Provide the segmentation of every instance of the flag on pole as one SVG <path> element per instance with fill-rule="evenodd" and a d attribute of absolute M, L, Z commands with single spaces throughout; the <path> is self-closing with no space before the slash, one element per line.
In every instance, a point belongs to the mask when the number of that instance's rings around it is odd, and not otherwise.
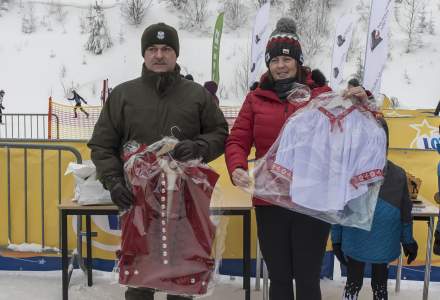
<path fill-rule="evenodd" d="M 220 80 L 219 69 L 220 45 L 220 44 L 223 26 L 224 12 L 223 12 L 218 15 L 216 22 L 213 36 L 212 53 L 212 71 L 211 80 L 215 81 L 218 85 Z"/>
<path fill-rule="evenodd" d="M 354 19 L 352 15 L 345 15 L 340 18 L 337 24 L 336 29 L 334 40 L 332 60 L 332 64 L 330 81 L 330 85 L 332 89 L 336 90 L 338 86 L 343 80 L 343 69 L 345 64 L 348 51 L 351 42 L 354 24 Z"/>
<path fill-rule="evenodd" d="M 388 51 L 388 37 L 390 16 L 392 16 L 394 7 L 394 1 L 390 0 L 372 0 L 371 7 L 367 40 L 364 64 L 363 86 L 375 95 L 377 95 L 380 91 L 382 74 L 387 59 Z"/>
<path fill-rule="evenodd" d="M 264 5 L 260 7 L 257 13 L 255 18 L 255 22 L 253 30 L 252 38 L 251 59 L 249 69 L 248 86 L 250 87 L 256 80 L 261 64 L 264 60 L 265 49 L 269 36 L 269 32 L 268 27 L 270 11 L 270 1 L 267 1 Z"/>

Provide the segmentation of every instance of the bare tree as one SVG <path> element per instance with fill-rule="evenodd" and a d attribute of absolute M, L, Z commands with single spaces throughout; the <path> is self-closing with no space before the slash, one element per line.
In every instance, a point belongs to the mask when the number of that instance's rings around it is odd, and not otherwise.
<path fill-rule="evenodd" d="M 426 16 L 426 11 L 424 6 L 420 9 L 418 17 L 417 31 L 420 33 L 424 33 L 427 29 L 428 25 L 428 22 Z"/>
<path fill-rule="evenodd" d="M 152 0 L 126 0 L 126 2 L 122 4 L 121 9 L 122 14 L 127 20 L 131 25 L 135 25 L 136 26 L 141 24 L 143 20 L 148 9 L 152 2 Z"/>
<path fill-rule="evenodd" d="M 224 7 L 226 22 L 227 26 L 233 30 L 237 29 L 239 27 L 246 21 L 247 17 L 247 15 L 245 9 L 245 5 L 244 5 L 242 0 L 225 0 L 224 3 Z"/>
<path fill-rule="evenodd" d="M 261 7 L 262 6 L 269 1 L 269 0 L 256 0 L 256 3 L 258 7 Z M 280 4 L 283 1 L 281 0 L 270 0 L 270 1 L 270 3 L 272 6 L 276 6 Z"/>
<path fill-rule="evenodd" d="M 435 33 L 435 24 L 432 16 L 432 12 L 431 10 L 430 17 L 430 18 L 428 22 L 428 33 L 432 35 L 436 34 Z"/>
<path fill-rule="evenodd" d="M 64 6 L 60 3 L 56 3 L 54 7 L 54 11 L 56 18 L 56 19 L 59 23 L 64 25 L 66 17 L 67 17 L 67 11 L 64 10 Z"/>
<path fill-rule="evenodd" d="M 88 32 L 88 23 L 86 17 L 83 16 L 85 15 L 81 15 L 79 18 L 80 33 L 82 34 L 86 34 L 84 33 Z"/>
<path fill-rule="evenodd" d="M 189 30 L 189 31 L 203 28 L 206 20 L 207 14 L 207 4 L 208 0 L 189 0 L 183 4 L 182 9 L 183 19 L 180 24 L 181 28 Z"/>
<path fill-rule="evenodd" d="M 249 47 L 246 47 L 245 51 L 241 48 L 238 49 L 239 56 L 239 60 L 236 65 L 234 72 L 235 93 L 238 98 L 243 98 L 248 90 L 248 85 L 249 71 L 250 73 L 249 66 Z"/>
<path fill-rule="evenodd" d="M 328 34 L 327 21 L 329 10 L 325 2 L 321 0 L 295 0 L 290 3 L 289 14 L 296 22 L 299 37 L 300 37 L 302 49 L 306 58 L 312 58 L 322 47 L 324 39 Z"/>
<path fill-rule="evenodd" d="M 112 42 L 110 36 L 106 23 L 103 8 L 96 2 L 93 7 L 92 14 L 89 21 L 89 25 L 90 33 L 89 38 L 85 46 L 86 50 L 98 55 L 102 54 L 103 50 L 112 46 Z"/>
<path fill-rule="evenodd" d="M 187 4 L 188 1 L 192 1 L 190 0 L 167 0 L 172 6 L 178 9 L 184 8 L 182 7 L 186 4 Z"/>
<path fill-rule="evenodd" d="M 0 16 L 1 16 L 3 12 L 7 12 L 9 10 L 10 0 L 0 0 Z"/>
<path fill-rule="evenodd" d="M 419 14 L 424 4 L 424 1 L 418 0 L 402 0 L 402 2 L 398 8 L 399 14 L 398 22 L 404 31 L 406 35 L 406 53 L 411 52 L 416 44 L 420 43 L 420 34 L 417 30 L 417 26 L 419 19 Z"/>
<path fill-rule="evenodd" d="M 60 78 L 65 78 L 66 76 L 67 70 L 65 65 L 63 65 L 65 64 L 61 65 L 60 70 Z"/>
<path fill-rule="evenodd" d="M 33 3 L 29 3 L 26 7 L 23 8 L 22 23 L 22 32 L 28 34 L 35 32 L 36 28 L 36 20 L 34 10 Z"/>
<path fill-rule="evenodd" d="M 354 74 L 352 74 L 352 78 L 353 77 L 357 79 L 361 82 L 363 78 L 364 73 L 364 69 L 362 57 L 362 52 L 359 52 L 359 53 L 356 59 L 356 70 Z"/>

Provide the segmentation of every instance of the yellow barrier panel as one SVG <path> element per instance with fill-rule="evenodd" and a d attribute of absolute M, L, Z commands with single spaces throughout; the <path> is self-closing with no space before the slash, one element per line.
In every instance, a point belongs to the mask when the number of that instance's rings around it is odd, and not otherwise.
<path fill-rule="evenodd" d="M 424 111 L 388 110 L 383 112 L 387 119 L 390 129 L 390 147 L 397 148 L 416 148 L 429 150 L 435 147 L 440 139 L 438 132 L 439 118 L 432 117 Z M 44 216 L 45 246 L 59 247 L 59 219 L 57 206 L 58 202 L 57 186 L 58 182 L 58 153 L 53 151 L 46 151 L 43 158 L 45 162 L 44 175 Z M 436 180 L 436 168 L 439 156 L 435 151 L 390 150 L 389 158 L 416 176 L 422 179 L 421 194 L 432 202 L 432 195 L 437 191 Z M 18 244 L 25 242 L 25 226 L 24 179 L 23 175 L 24 171 L 23 150 L 10 150 L 11 162 L 10 168 L 11 176 L 11 243 Z M 41 192 L 40 187 L 41 169 L 40 165 L 41 159 L 40 151 L 28 150 L 28 193 L 28 242 L 41 244 Z M 114 259 L 114 252 L 118 247 L 120 240 L 119 231 L 109 228 L 109 221 L 105 216 L 93 217 L 92 230 L 98 233 L 98 237 L 93 240 L 93 249 L 94 257 L 106 259 Z M 0 246 L 8 245 L 8 230 L 7 179 L 6 149 L 0 149 Z M 242 254 L 242 223 L 240 218 L 232 217 L 229 223 L 224 258 L 240 258 Z M 223 197 L 240 199 L 251 196 L 231 185 L 223 156 L 210 164 L 221 174 L 219 185 L 223 192 Z M 61 200 L 65 201 L 72 198 L 74 184 L 72 176 L 63 176 L 68 163 L 75 159 L 71 154 L 63 152 L 61 158 L 62 186 Z M 89 150 L 84 142 L 55 143 L 74 147 L 81 153 L 83 160 L 91 159 Z M 426 225 L 418 224 L 415 231 L 416 237 L 421 247 L 420 254 L 424 252 L 426 237 Z M 75 223 L 69 218 L 69 249 L 76 248 L 75 233 Z M 255 222 L 253 217 L 252 232 L 252 253 L 255 254 L 256 229 Z M 424 257 L 420 255 L 420 263 Z"/>

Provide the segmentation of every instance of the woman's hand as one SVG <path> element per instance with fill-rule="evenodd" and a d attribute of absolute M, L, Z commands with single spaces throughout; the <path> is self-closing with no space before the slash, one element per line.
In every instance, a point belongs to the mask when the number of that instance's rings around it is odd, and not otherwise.
<path fill-rule="evenodd" d="M 368 100 L 368 96 L 365 91 L 363 87 L 359 86 L 357 87 L 353 87 L 349 88 L 344 91 L 343 96 L 345 98 L 349 98 L 353 97 L 357 99 L 361 102 L 363 103 L 367 101 Z"/>
<path fill-rule="evenodd" d="M 251 183 L 251 179 L 247 171 L 241 168 L 236 168 L 232 173 L 232 180 L 235 185 L 239 187 L 245 188 L 249 188 Z"/>

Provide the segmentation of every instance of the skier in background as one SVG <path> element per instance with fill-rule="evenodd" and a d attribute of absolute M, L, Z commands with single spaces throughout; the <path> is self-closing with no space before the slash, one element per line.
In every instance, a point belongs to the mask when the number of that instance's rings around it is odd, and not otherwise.
<path fill-rule="evenodd" d="M 3 98 L 5 94 L 5 91 L 4 90 L 0 90 L 0 124 L 4 123 L 2 121 L 2 110 L 6 109 L 5 108 L 3 105 Z"/>
<path fill-rule="evenodd" d="M 84 110 L 81 105 L 81 101 L 87 104 L 87 103 L 84 98 L 79 95 L 76 91 L 77 90 L 72 90 L 73 96 L 72 98 L 67 98 L 67 100 L 74 101 L 75 101 L 74 114 L 74 118 L 77 118 L 77 110 L 78 108 L 85 114 L 87 118 L 89 117 L 89 113 Z"/>

